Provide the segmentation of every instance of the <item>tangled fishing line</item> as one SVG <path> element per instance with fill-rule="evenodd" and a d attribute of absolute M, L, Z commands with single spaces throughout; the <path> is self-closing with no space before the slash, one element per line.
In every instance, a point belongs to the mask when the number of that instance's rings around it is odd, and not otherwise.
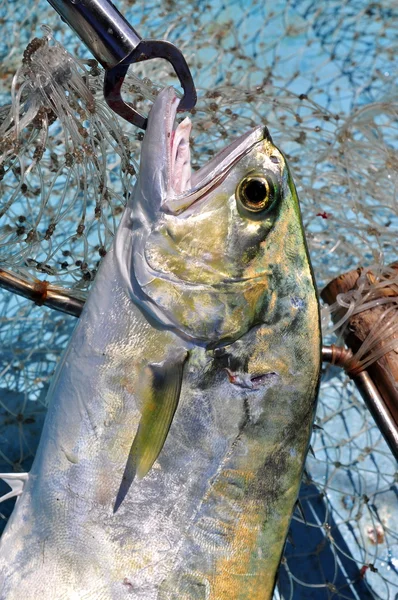
<path fill-rule="evenodd" d="M 199 90 L 199 102 L 193 111 L 192 166 L 201 166 L 228 140 L 261 123 L 267 125 L 275 142 L 284 150 L 298 188 L 309 247 L 319 289 L 335 276 L 360 265 L 378 273 L 375 285 L 370 285 L 364 274 L 356 290 L 322 310 L 325 336 L 332 341 L 335 329 L 344 325 L 352 314 L 375 302 L 388 264 L 395 260 L 398 219 L 397 184 L 397 85 L 395 61 L 398 15 L 392 2 L 332 1 L 322 4 L 309 0 L 246 3 L 242 1 L 185 3 L 171 0 L 161 6 L 125 2 L 118 7 L 136 28 L 153 38 L 167 37 L 182 49 L 191 67 Z M 26 14 L 15 3 L 0 3 L 3 28 L 0 107 L 0 267 L 30 285 L 44 280 L 83 302 L 110 243 L 136 176 L 142 133 L 116 118 L 102 98 L 103 73 L 42 0 L 35 0 Z M 321 390 L 316 429 L 300 495 L 303 512 L 295 512 L 281 567 L 276 597 L 289 598 L 395 598 L 398 591 L 398 529 L 394 516 L 397 488 L 396 465 L 382 437 L 349 379 L 332 365 L 325 370 Z M 2 470 L 27 470 L 33 458 L 45 412 L 45 394 L 60 353 L 68 341 L 75 319 L 3 291 L 1 295 L 0 418 Z M 126 77 L 125 90 L 139 110 L 145 113 L 161 87 L 175 82 L 168 66 L 156 62 L 138 66 Z M 365 367 L 380 354 L 380 335 L 389 336 L 393 350 L 397 306 L 390 300 L 387 316 L 374 330 L 357 358 Z M 330 324 L 330 316 L 343 307 L 347 310 L 335 327 Z M 0 505 L 4 522 L 13 505 Z M 36 16 L 52 27 L 39 30 Z M 389 284 L 398 285 L 398 275 L 390 273 Z"/>

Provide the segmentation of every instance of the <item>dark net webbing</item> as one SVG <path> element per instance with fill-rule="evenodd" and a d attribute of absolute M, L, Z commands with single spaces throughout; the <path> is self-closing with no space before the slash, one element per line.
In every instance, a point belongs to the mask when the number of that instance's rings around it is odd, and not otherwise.
<path fill-rule="evenodd" d="M 262 122 L 287 156 L 299 193 L 309 246 L 319 289 L 335 276 L 359 265 L 370 266 L 377 272 L 397 258 L 398 205 L 397 200 L 397 47 L 398 11 L 395 2 L 341 1 L 184 2 L 171 0 L 160 3 L 118 2 L 118 7 L 143 36 L 170 39 L 182 49 L 191 67 L 200 96 L 193 116 L 193 165 L 202 165 L 234 136 Z M 0 265 L 28 281 L 47 280 L 83 299 L 110 244 L 126 199 L 134 184 L 142 134 L 116 117 L 106 106 L 101 95 L 103 72 L 45 1 L 33 1 L 28 4 L 3 0 L 0 4 L 2 24 L 0 82 Z M 328 367 L 323 376 L 317 420 L 322 429 L 316 429 L 300 496 L 304 517 L 296 510 L 280 571 L 278 594 L 287 599 L 371 598 L 394 599 L 398 593 L 397 494 L 396 463 L 352 384 L 336 367 Z M 69 338 L 75 319 L 55 312 L 3 291 L 0 296 L 0 433 L 1 471 L 27 470 L 33 458 L 45 412 L 45 395 L 54 367 Z M 165 62 L 155 61 L 133 67 L 125 84 L 125 95 L 145 112 L 160 87 L 176 81 Z M 326 339 L 334 339 L 329 322 L 330 310 L 323 308 Z M 4 503 L 0 508 L 5 523 L 13 503 Z M 40 29 L 45 22 L 52 30 Z"/>

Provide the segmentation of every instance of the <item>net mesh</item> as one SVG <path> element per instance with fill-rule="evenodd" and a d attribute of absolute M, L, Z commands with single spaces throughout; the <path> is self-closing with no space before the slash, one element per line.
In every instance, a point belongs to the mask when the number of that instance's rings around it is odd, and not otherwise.
<path fill-rule="evenodd" d="M 396 65 L 398 12 L 393 1 L 333 0 L 322 3 L 309 0 L 281 1 L 193 1 L 167 0 L 161 4 L 120 1 L 117 7 L 144 37 L 166 38 L 180 46 L 190 64 L 200 96 L 193 115 L 193 165 L 200 166 L 233 137 L 260 123 L 267 124 L 275 142 L 285 151 L 298 189 L 309 246 L 319 288 L 343 271 L 363 265 L 379 271 L 395 260 L 398 223 L 397 182 L 397 76 Z M 123 207 L 135 181 L 142 134 L 110 112 L 102 97 L 102 70 L 44 0 L 33 0 L 27 9 L 16 2 L 0 1 L 2 24 L 0 83 L 0 265 L 29 281 L 46 280 L 84 298 L 115 232 Z M 280 570 L 276 598 L 396 598 L 398 593 L 397 484 L 396 465 L 382 437 L 350 381 L 335 367 L 328 366 L 323 374 L 316 429 L 300 495 L 302 511 L 295 513 Z M 45 412 L 45 394 L 55 366 L 76 321 L 4 291 L 1 295 L 0 467 L 3 471 L 28 470 L 35 452 Z M 144 113 L 161 87 L 176 81 L 167 63 L 153 60 L 131 68 L 124 86 L 125 94 Z M 323 307 L 325 340 L 334 340 L 329 308 Z M 3 525 L 12 509 L 12 502 L 1 505 Z M 355 308 L 361 294 L 347 300 Z"/>

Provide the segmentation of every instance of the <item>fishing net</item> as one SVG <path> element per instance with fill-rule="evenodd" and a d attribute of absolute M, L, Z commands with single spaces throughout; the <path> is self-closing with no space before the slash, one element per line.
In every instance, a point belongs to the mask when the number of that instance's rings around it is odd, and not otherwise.
<path fill-rule="evenodd" d="M 336 0 L 321 3 L 310 0 L 280 1 L 194 1 L 166 0 L 161 4 L 118 1 L 118 8 L 144 37 L 168 38 L 184 52 L 198 88 L 199 100 L 193 112 L 193 165 L 200 166 L 233 137 L 262 122 L 268 126 L 275 142 L 284 150 L 298 188 L 310 252 L 320 290 L 333 277 L 358 265 L 371 266 L 376 273 L 395 260 L 398 223 L 397 182 L 397 72 L 396 67 L 398 12 L 394 1 Z M 0 81 L 0 266 L 24 282 L 43 281 L 84 302 L 100 261 L 109 247 L 125 203 L 135 181 L 142 133 L 112 114 L 101 96 L 103 71 L 45 2 L 34 0 L 28 6 L 4 0 L 0 4 L 2 26 Z M 302 510 L 295 513 L 280 570 L 276 599 L 371 598 L 394 599 L 398 595 L 397 465 L 355 388 L 340 369 L 328 365 L 323 374 L 316 428 L 300 494 Z M 1 336 L 0 371 L 0 470 L 27 471 L 33 459 L 45 413 L 45 395 L 54 368 L 75 324 L 75 318 L 35 304 L 5 290 L 0 293 Z M 153 61 L 132 67 L 125 81 L 125 94 L 144 113 L 161 87 L 177 82 L 166 62 Z M 336 307 L 322 309 L 325 341 L 335 340 L 329 317 Z M 344 299 L 351 313 L 364 297 L 359 294 Z M 11 502 L 0 505 L 3 526 L 13 507 Z"/>

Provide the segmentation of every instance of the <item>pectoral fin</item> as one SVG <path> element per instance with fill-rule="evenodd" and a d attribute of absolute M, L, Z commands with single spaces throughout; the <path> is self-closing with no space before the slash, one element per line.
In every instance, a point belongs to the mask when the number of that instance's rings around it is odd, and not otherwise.
<path fill-rule="evenodd" d="M 147 366 L 143 374 L 139 388 L 139 392 L 142 398 L 142 414 L 138 429 L 129 454 L 123 478 L 114 507 L 115 513 L 125 497 L 134 478 L 142 479 L 150 470 L 160 453 L 164 444 L 172 422 L 178 404 L 181 388 L 184 363 L 186 359 L 186 354 L 182 357 L 159 364 L 154 364 Z"/>
<path fill-rule="evenodd" d="M 183 363 L 177 364 L 151 365 L 147 368 L 150 373 L 142 415 L 138 430 L 132 446 L 131 453 L 135 463 L 137 477 L 141 479 L 148 473 L 159 454 L 165 442 L 178 402 L 181 388 L 183 367 Z"/>

